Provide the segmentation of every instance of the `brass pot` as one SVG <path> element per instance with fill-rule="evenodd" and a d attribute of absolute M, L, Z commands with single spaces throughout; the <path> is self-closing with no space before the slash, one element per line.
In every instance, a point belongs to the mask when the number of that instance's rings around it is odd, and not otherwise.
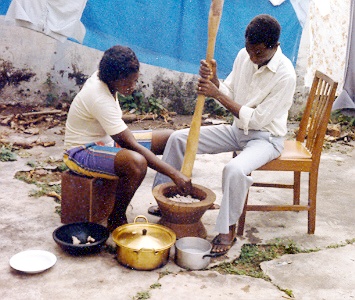
<path fill-rule="evenodd" d="M 133 223 L 123 225 L 115 229 L 112 234 L 113 241 L 117 244 L 117 258 L 118 262 L 125 266 L 138 270 L 152 270 L 164 266 L 167 262 L 169 258 L 170 249 L 174 244 L 176 240 L 176 234 L 170 229 L 161 225 L 149 223 L 146 217 L 140 215 L 135 218 Z M 146 222 L 137 222 L 137 218 L 143 218 Z"/>

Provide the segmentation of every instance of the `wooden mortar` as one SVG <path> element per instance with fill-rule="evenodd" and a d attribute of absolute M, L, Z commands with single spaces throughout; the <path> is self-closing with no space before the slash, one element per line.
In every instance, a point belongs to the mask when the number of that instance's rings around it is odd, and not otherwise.
<path fill-rule="evenodd" d="M 206 238 L 207 232 L 201 220 L 202 216 L 213 204 L 216 198 L 215 193 L 211 190 L 197 184 L 193 184 L 193 188 L 190 195 L 194 198 L 201 200 L 197 202 L 185 203 L 172 200 L 170 198 L 178 194 L 177 186 L 172 182 L 157 185 L 153 190 L 153 195 L 157 202 L 162 214 L 162 216 L 158 223 L 168 227 L 173 230 L 178 238 L 190 236 Z"/>

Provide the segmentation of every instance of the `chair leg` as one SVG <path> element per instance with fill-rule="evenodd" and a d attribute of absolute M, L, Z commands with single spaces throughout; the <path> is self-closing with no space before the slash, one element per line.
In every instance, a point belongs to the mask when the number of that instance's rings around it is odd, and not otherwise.
<path fill-rule="evenodd" d="M 239 236 L 243 236 L 245 224 L 246 215 L 247 209 L 248 197 L 249 191 L 248 194 L 247 194 L 244 206 L 243 211 L 238 221 L 237 234 Z"/>
<path fill-rule="evenodd" d="M 293 189 L 294 193 L 293 198 L 294 196 L 293 203 L 295 205 L 300 205 L 300 186 L 301 176 L 301 172 L 294 172 L 294 185 Z"/>
<path fill-rule="evenodd" d="M 316 214 L 316 204 L 317 186 L 318 170 L 314 171 L 316 172 L 310 172 L 309 177 L 309 198 L 308 202 L 309 206 L 308 217 L 308 234 L 314 234 L 315 230 Z"/>

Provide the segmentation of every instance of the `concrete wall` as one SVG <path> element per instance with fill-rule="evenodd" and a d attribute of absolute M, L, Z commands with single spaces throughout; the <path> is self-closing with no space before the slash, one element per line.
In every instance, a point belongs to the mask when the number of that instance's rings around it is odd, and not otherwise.
<path fill-rule="evenodd" d="M 69 41 L 63 43 L 38 32 L 25 28 L 7 25 L 2 17 L 0 21 L 0 34 L 1 38 L 0 51 L 0 103 L 7 103 L 11 104 L 20 103 L 30 105 L 41 104 L 49 105 L 64 101 L 71 101 L 82 85 L 86 78 L 92 74 L 97 68 L 103 52 Z M 183 88 L 182 82 L 190 82 L 197 79 L 195 75 L 178 72 L 141 63 L 141 74 L 138 86 L 146 96 L 153 92 L 154 84 L 158 81 L 166 81 L 165 85 L 177 84 Z"/>
<path fill-rule="evenodd" d="M 1 38 L 0 51 L 0 103 L 13 103 L 49 105 L 72 100 L 73 96 L 78 92 L 84 80 L 95 71 L 102 55 L 101 51 L 89 48 L 70 41 L 62 43 L 41 33 L 24 28 L 6 25 L 3 16 L 0 16 L 0 34 Z M 347 39 L 348 35 L 350 0 L 311 0 L 309 18 L 303 32 L 296 70 L 298 77 L 297 89 L 291 115 L 297 115 L 302 108 L 315 70 L 318 69 L 326 73 L 339 82 L 339 90 L 341 90 L 343 82 Z M 146 96 L 150 95 L 155 89 L 168 90 L 171 96 L 173 88 L 184 89 L 181 94 L 188 98 L 194 97 L 194 83 L 197 77 L 193 75 L 142 64 L 139 87 Z"/>
<path fill-rule="evenodd" d="M 70 42 L 61 43 L 52 38 L 38 32 L 25 28 L 5 25 L 3 18 L 0 22 L 0 33 L 1 37 L 0 54 L 2 73 L 8 76 L 2 76 L 2 84 L 6 83 L 5 87 L 1 90 L 0 99 L 1 102 L 12 103 L 20 102 L 29 104 L 44 103 L 49 95 L 54 95 L 69 98 L 78 91 L 78 85 L 75 78 L 92 73 L 96 67 L 96 63 L 102 55 L 100 51 L 89 49 L 80 45 Z M 27 81 L 21 80 L 20 74 L 31 73 L 33 76 Z"/>

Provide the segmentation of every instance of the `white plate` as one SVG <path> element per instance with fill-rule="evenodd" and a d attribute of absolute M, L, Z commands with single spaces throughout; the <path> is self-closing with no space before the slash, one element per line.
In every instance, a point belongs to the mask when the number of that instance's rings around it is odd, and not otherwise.
<path fill-rule="evenodd" d="M 42 250 L 29 250 L 20 252 L 11 257 L 10 262 L 10 266 L 16 270 L 28 273 L 37 273 L 42 272 L 53 266 L 57 260 L 56 256 L 50 252 Z"/>

